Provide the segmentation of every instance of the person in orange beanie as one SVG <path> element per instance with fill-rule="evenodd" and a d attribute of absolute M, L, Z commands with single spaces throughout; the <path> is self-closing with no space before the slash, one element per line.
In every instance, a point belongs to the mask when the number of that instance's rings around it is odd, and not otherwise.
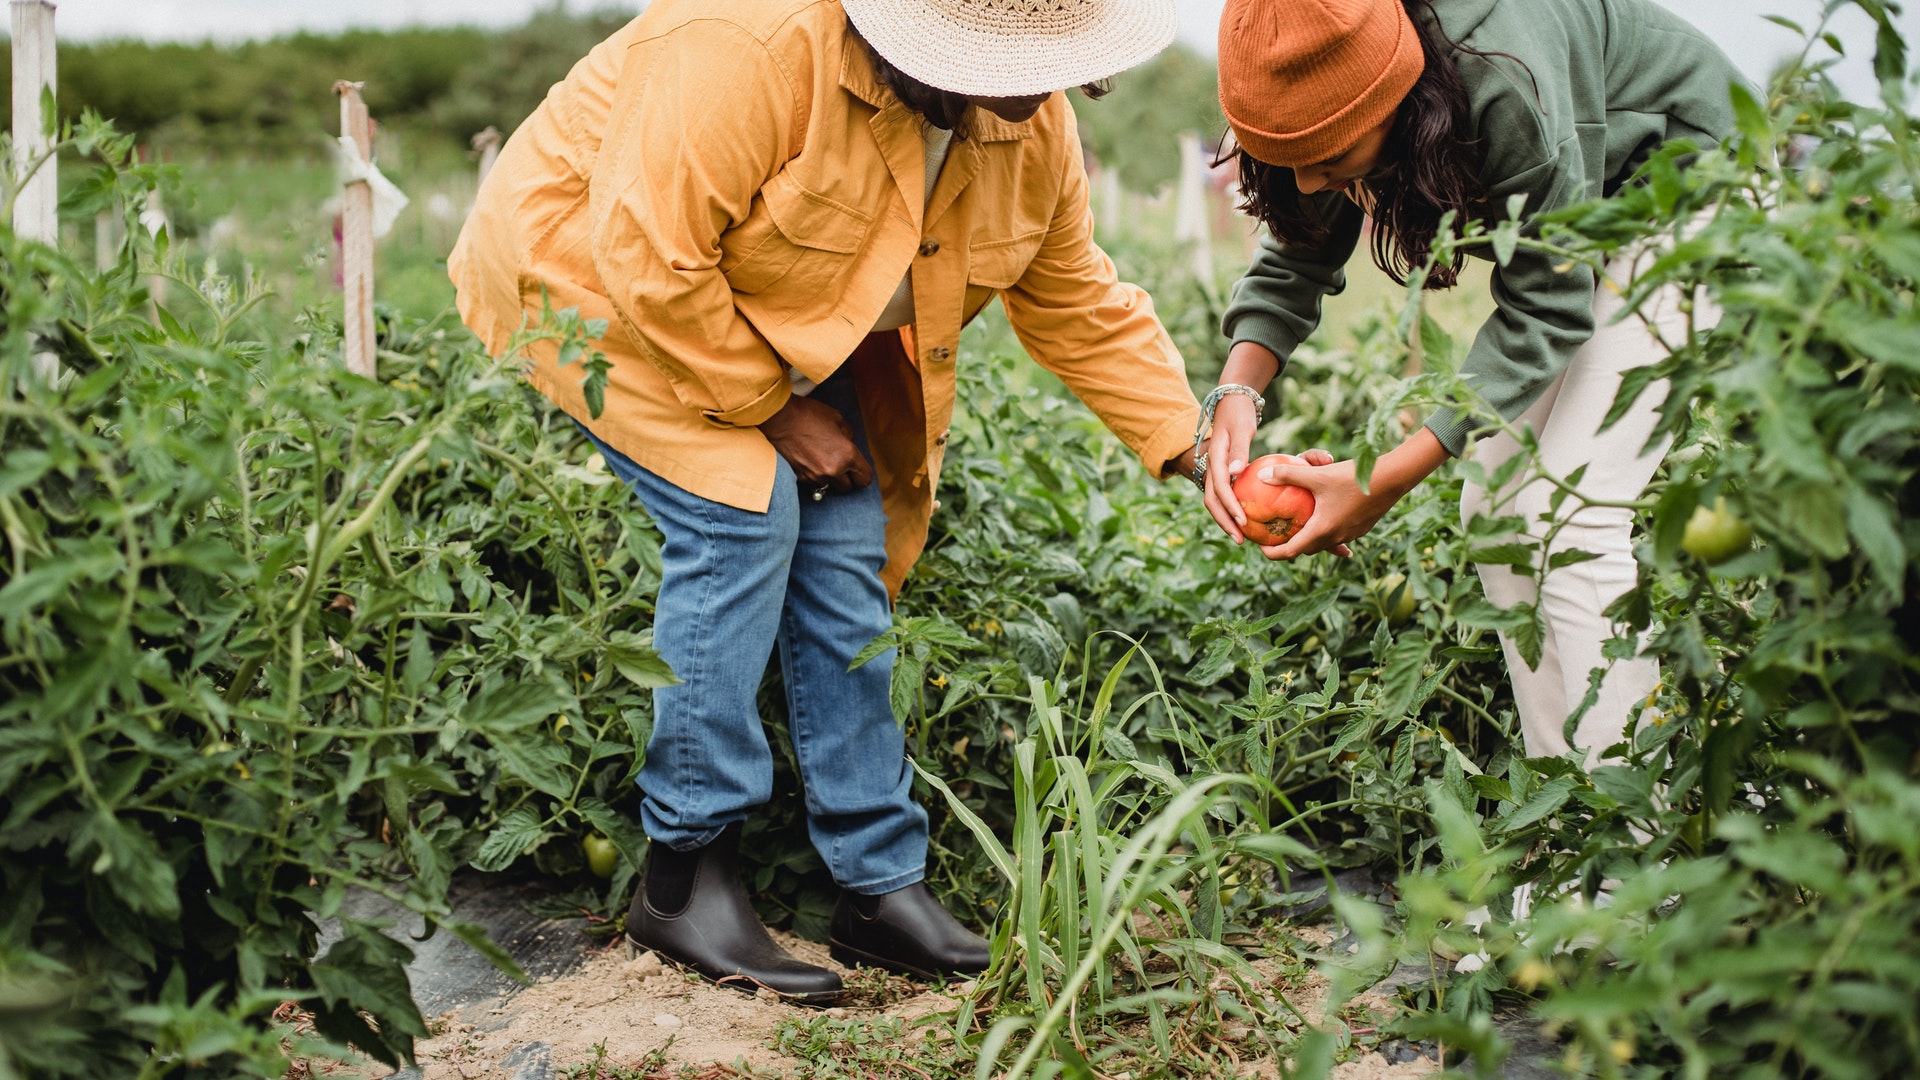
<path fill-rule="evenodd" d="M 1223 317 L 1232 346 L 1204 444 L 1208 509 L 1237 543 L 1246 520 L 1230 484 L 1246 466 L 1259 395 L 1318 324 L 1321 297 L 1338 292 L 1368 216 L 1374 262 L 1398 282 L 1427 265 L 1444 220 L 1498 222 L 1520 196 L 1523 222 L 1580 201 L 1614 194 L 1662 143 L 1681 137 L 1711 147 L 1735 126 L 1729 87 L 1741 77 L 1721 50 L 1689 24 L 1647 0 L 1228 0 L 1220 30 L 1220 99 L 1235 138 L 1247 208 L 1271 230 Z M 1530 665 L 1511 636 L 1502 635 L 1528 755 L 1559 755 L 1577 747 L 1589 764 L 1617 742 L 1660 678 L 1651 658 L 1608 662 L 1602 648 L 1617 630 L 1602 612 L 1635 583 L 1629 503 L 1643 491 L 1665 453 L 1665 444 L 1650 446 L 1667 386 L 1648 385 L 1616 423 L 1603 425 L 1626 372 L 1665 355 L 1651 325 L 1669 342 L 1687 331 L 1679 295 L 1656 295 L 1632 318 L 1617 320 L 1623 302 L 1591 271 L 1524 248 L 1491 271 L 1495 311 L 1480 330 L 1460 370 L 1482 401 L 1514 431 L 1530 427 L 1539 441 L 1539 464 L 1555 477 L 1577 477 L 1582 499 L 1553 500 L 1553 488 L 1538 480 L 1497 491 L 1469 482 L 1462 515 L 1518 516 L 1539 544 L 1538 560 L 1576 549 L 1596 557 L 1541 573 L 1497 564 L 1478 568 L 1489 599 L 1503 608 L 1536 603 L 1546 626 L 1539 663 Z M 1353 465 L 1315 452 L 1312 465 L 1266 466 L 1261 481 L 1307 487 L 1317 499 L 1312 517 L 1287 542 L 1262 548 L 1270 559 L 1349 550 L 1405 494 L 1483 435 L 1473 454 L 1488 476 L 1521 449 L 1511 432 L 1485 430 L 1474 408 L 1442 408 L 1400 446 L 1382 456 L 1363 491 Z M 1453 287 L 1463 266 L 1461 254 L 1426 269 L 1428 288 Z M 1594 703 L 1584 707 L 1591 671 L 1605 669 Z"/>

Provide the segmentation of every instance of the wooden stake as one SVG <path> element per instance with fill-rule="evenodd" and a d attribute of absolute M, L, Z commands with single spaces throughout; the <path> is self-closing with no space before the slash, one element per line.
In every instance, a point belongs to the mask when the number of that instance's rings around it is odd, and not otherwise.
<path fill-rule="evenodd" d="M 57 89 L 57 47 L 54 4 L 46 0 L 12 0 L 11 6 L 14 161 L 16 175 L 23 175 L 34 160 L 47 153 L 51 144 L 45 133 L 47 120 L 42 109 L 44 91 Z M 57 214 L 58 190 L 56 162 L 48 158 L 17 195 L 12 224 L 17 235 L 51 245 L 59 242 Z"/>
<path fill-rule="evenodd" d="M 478 170 L 478 183 L 483 184 L 494 167 L 505 138 L 496 127 L 490 126 L 473 137 L 472 146 L 480 155 Z"/>
<path fill-rule="evenodd" d="M 1117 166 L 1106 163 L 1102 163 L 1095 186 L 1099 217 L 1095 233 L 1103 244 L 1110 244 L 1119 241 L 1123 214 L 1123 192 Z"/>
<path fill-rule="evenodd" d="M 376 340 L 373 309 L 374 277 L 373 197 L 371 185 L 363 180 L 346 184 L 343 201 L 342 242 L 344 302 L 344 349 L 346 365 L 352 372 L 371 378 L 376 374 Z M 362 162 L 370 162 L 373 153 L 369 112 L 361 96 L 362 83 L 340 81 L 334 87 L 341 100 L 341 132 L 352 141 Z"/>
<path fill-rule="evenodd" d="M 1201 137 L 1196 132 L 1184 132 L 1179 137 L 1181 164 L 1180 177 L 1177 191 L 1175 237 L 1176 243 L 1187 246 L 1194 275 L 1201 281 L 1210 282 L 1213 275 L 1210 214 L 1207 203 L 1208 164 Z"/>
<path fill-rule="evenodd" d="M 151 236 L 157 238 L 162 229 L 167 231 L 171 240 L 171 225 L 158 188 L 147 191 L 144 211 L 140 214 L 140 220 Z M 168 279 L 164 273 L 156 272 L 148 277 L 150 298 L 156 307 L 164 307 L 168 297 Z"/>
<path fill-rule="evenodd" d="M 103 210 L 97 214 L 95 221 L 95 249 L 97 269 L 103 272 L 113 268 L 117 264 L 120 246 L 118 242 L 116 227 L 118 223 L 116 216 L 113 212 Z"/>

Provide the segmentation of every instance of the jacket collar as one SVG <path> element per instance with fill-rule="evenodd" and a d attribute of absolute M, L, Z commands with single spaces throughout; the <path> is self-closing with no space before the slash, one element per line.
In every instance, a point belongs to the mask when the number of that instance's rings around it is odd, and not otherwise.
<path fill-rule="evenodd" d="M 875 109 L 884 111 L 890 106 L 901 107 L 897 96 L 881 82 L 866 49 L 849 34 L 845 44 L 839 82 L 843 88 Z M 971 118 L 970 140 L 985 142 L 1015 141 L 1032 137 L 1032 122 L 1010 123 L 982 109 L 975 109 Z"/>

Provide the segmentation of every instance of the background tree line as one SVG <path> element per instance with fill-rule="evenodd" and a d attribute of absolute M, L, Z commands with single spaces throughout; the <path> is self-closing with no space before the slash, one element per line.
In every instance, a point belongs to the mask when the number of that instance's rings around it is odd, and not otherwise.
<path fill-rule="evenodd" d="M 278 156 L 309 152 L 337 127 L 337 103 L 329 90 L 341 77 L 364 81 L 372 113 L 390 130 L 463 148 L 473 134 L 491 125 L 512 132 L 579 59 L 631 17 L 617 10 L 576 13 L 557 3 L 538 10 L 522 25 L 501 31 L 459 27 L 296 35 L 236 44 L 151 43 L 132 40 L 61 44 L 61 112 L 69 118 L 90 107 L 148 143 L 181 152 Z M 1074 95 L 1085 143 L 1102 161 L 1117 165 L 1127 186 L 1149 192 L 1177 175 L 1177 133 L 1195 129 L 1212 136 L 1225 129 L 1216 104 L 1214 62 L 1181 44 L 1115 81 L 1113 93 L 1096 104 Z M 0 80 L 0 94 L 9 98 L 2 116 L 10 116 L 10 78 Z"/>

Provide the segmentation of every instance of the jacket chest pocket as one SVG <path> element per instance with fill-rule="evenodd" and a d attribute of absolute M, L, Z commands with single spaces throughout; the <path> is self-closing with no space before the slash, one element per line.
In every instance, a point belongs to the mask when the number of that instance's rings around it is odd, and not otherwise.
<path fill-rule="evenodd" d="M 777 287 L 780 292 L 809 300 L 832 295 L 836 285 L 852 265 L 872 223 L 871 215 L 808 190 L 784 171 L 763 187 L 746 222 L 723 236 L 720 268 L 735 293 L 759 293 Z"/>
<path fill-rule="evenodd" d="M 1040 229 L 1006 239 L 976 240 L 969 249 L 965 314 L 968 321 L 987 305 L 997 293 L 1015 285 L 1025 273 L 1045 238 L 1045 229 Z"/>

